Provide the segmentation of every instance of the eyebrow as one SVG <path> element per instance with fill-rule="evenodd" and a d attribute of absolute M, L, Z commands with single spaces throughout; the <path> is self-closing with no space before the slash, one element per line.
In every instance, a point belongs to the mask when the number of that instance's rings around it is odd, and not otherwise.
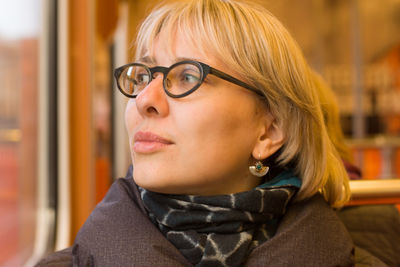
<path fill-rule="evenodd" d="M 154 64 L 156 62 L 154 58 L 149 56 L 145 56 L 141 58 L 138 60 L 138 61 L 142 63 Z"/>
<path fill-rule="evenodd" d="M 179 57 L 175 59 L 174 62 L 175 63 L 183 61 L 197 61 L 201 62 L 202 61 L 197 58 L 180 57 Z"/>
<path fill-rule="evenodd" d="M 156 61 L 154 57 L 148 56 L 144 56 L 138 60 L 139 62 L 149 64 L 156 65 Z M 185 61 L 201 61 L 198 58 L 180 57 L 174 59 L 171 65 L 172 65 L 178 62 Z"/>

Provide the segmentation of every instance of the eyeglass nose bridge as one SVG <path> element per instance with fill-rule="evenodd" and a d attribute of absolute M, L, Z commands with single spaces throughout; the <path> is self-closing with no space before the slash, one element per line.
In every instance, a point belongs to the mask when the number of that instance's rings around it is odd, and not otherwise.
<path fill-rule="evenodd" d="M 171 69 L 167 67 L 157 66 L 156 67 L 148 68 L 150 72 L 151 76 L 151 81 L 150 79 L 149 84 L 155 77 L 154 75 L 157 73 L 162 73 L 163 75 L 163 81 L 169 72 L 170 70 Z"/>
<path fill-rule="evenodd" d="M 165 93 L 172 98 L 181 98 L 186 96 L 190 94 L 196 90 L 202 83 L 204 78 L 208 73 L 207 72 L 204 76 L 203 70 L 204 71 L 200 62 L 192 61 L 182 61 L 172 65 L 169 67 L 157 66 L 149 68 L 150 67 L 146 67 L 150 74 L 150 79 L 146 86 L 149 85 L 152 80 L 157 78 L 153 76 L 157 73 L 162 73 L 163 75 L 162 83 L 163 87 Z M 183 65 L 184 64 L 189 64 L 193 65 L 197 67 L 201 73 L 201 78 L 199 83 L 189 90 L 183 93 L 177 95 L 172 93 L 168 90 L 168 79 L 167 77 L 170 71 L 179 65 Z"/>

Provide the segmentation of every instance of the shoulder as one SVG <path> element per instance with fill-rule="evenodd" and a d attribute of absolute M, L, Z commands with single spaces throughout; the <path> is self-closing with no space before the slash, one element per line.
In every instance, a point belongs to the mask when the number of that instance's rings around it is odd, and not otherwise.
<path fill-rule="evenodd" d="M 353 238 L 355 245 L 361 247 L 388 264 L 390 266 L 400 266 L 400 246 L 398 245 L 400 240 L 400 213 L 394 205 L 382 204 L 380 205 L 372 205 L 350 206 L 344 208 L 338 212 L 338 215 L 344 223 Z"/>
<path fill-rule="evenodd" d="M 130 169 L 127 176 L 118 180 L 114 183 L 105 197 L 99 204 L 91 214 L 79 232 L 75 240 L 74 246 L 78 246 L 77 251 L 77 260 L 85 263 L 88 259 L 92 258 L 95 265 L 106 266 L 126 266 L 132 264 L 136 266 L 156 266 L 161 263 L 164 266 L 181 266 L 186 264 L 186 260 L 179 253 L 153 224 L 148 217 L 142 202 L 138 188 L 132 177 Z"/>
<path fill-rule="evenodd" d="M 322 196 L 318 194 L 307 200 L 292 204 L 288 208 L 287 212 L 281 221 L 275 235 L 269 240 L 254 250 L 250 255 L 247 262 L 249 266 L 258 265 L 268 263 L 271 267 L 271 261 L 277 266 L 349 266 L 353 265 L 354 259 L 354 246 L 350 236 L 345 227 L 335 213 L 324 200 Z"/>
<path fill-rule="evenodd" d="M 51 254 L 41 261 L 39 266 L 72 266 L 72 262 L 79 266 L 188 266 L 186 259 L 179 252 L 162 234 L 152 223 L 149 219 L 141 201 L 139 190 L 132 177 L 131 168 L 126 177 L 116 180 L 111 187 L 104 198 L 96 207 L 92 212 L 76 236 L 73 248 Z"/>
<path fill-rule="evenodd" d="M 73 248 L 66 248 L 66 249 L 58 251 L 49 255 L 36 264 L 35 267 L 72 267 L 73 262 L 72 249 Z"/>

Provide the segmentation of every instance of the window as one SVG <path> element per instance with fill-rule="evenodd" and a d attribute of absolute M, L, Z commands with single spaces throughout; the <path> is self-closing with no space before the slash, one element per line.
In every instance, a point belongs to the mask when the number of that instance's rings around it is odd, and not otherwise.
<path fill-rule="evenodd" d="M 37 251 L 41 233 L 37 231 L 39 225 L 38 220 L 42 220 L 43 204 L 51 207 L 50 187 L 51 189 L 49 163 L 48 159 L 54 156 L 53 152 L 51 127 L 47 124 L 53 121 L 48 116 L 52 101 L 52 94 L 47 91 L 51 84 L 49 77 L 55 77 L 47 70 L 53 56 L 49 40 L 50 27 L 49 14 L 51 10 L 46 1 L 34 0 L 15 0 L 2 2 L 0 10 L 0 156 L 0 238 L 0 266 L 20 266 L 28 261 Z M 45 235 L 51 233 L 52 228 L 48 227 Z M 43 244 L 38 247 L 46 248 L 47 244 Z"/>

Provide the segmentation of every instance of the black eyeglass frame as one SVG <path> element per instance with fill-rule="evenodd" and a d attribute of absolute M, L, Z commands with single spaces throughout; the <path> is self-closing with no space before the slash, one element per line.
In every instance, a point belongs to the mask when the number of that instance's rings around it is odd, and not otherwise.
<path fill-rule="evenodd" d="M 227 81 L 240 86 L 253 92 L 260 96 L 265 97 L 265 95 L 256 88 L 242 81 L 241 81 L 226 73 L 216 69 L 204 63 L 198 61 L 190 60 L 186 60 L 175 63 L 169 67 L 156 66 L 151 68 L 141 63 L 130 63 L 122 66 L 114 70 L 114 76 L 116 80 L 119 91 L 126 96 L 130 98 L 136 98 L 137 95 L 131 95 L 125 92 L 121 87 L 119 83 L 119 79 L 124 70 L 129 67 L 134 66 L 139 66 L 144 68 L 149 74 L 150 80 L 148 81 L 148 85 L 153 79 L 153 75 L 156 73 L 163 73 L 163 89 L 167 95 L 173 98 L 181 98 L 188 95 L 192 93 L 199 88 L 202 84 L 205 78 L 209 73 L 220 78 Z M 166 78 L 170 70 L 176 66 L 183 64 L 191 64 L 196 66 L 200 69 L 201 73 L 200 82 L 195 86 L 191 89 L 181 94 L 177 95 L 173 94 L 167 90 L 166 82 Z"/>

